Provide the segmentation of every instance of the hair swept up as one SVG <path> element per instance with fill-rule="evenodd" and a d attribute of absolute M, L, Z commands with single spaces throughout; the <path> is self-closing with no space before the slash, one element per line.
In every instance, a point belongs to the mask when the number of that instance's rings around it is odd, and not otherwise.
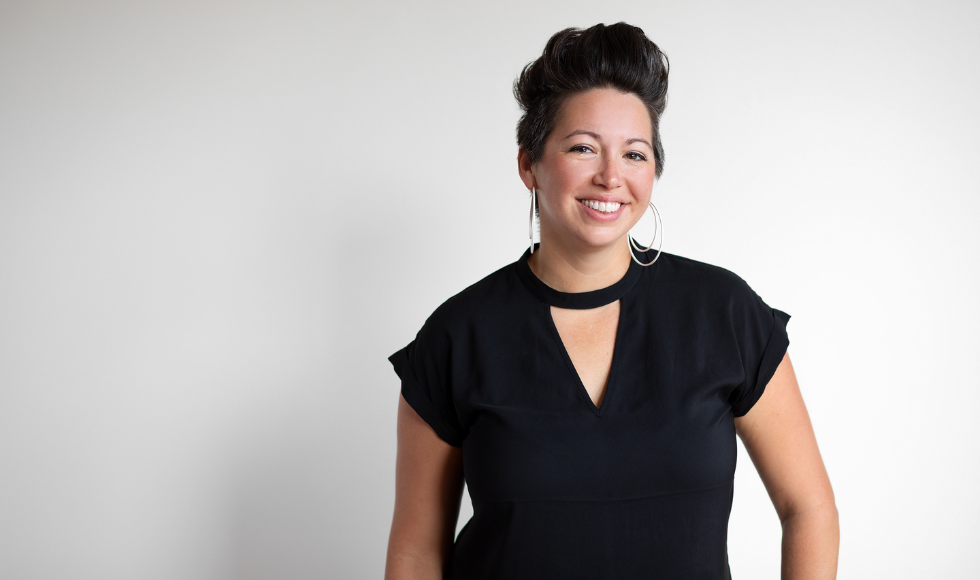
<path fill-rule="evenodd" d="M 667 57 L 638 27 L 621 22 L 610 25 L 598 24 L 587 29 L 567 28 L 550 37 L 541 56 L 524 67 L 514 84 L 513 92 L 523 112 L 517 127 L 517 141 L 532 163 L 540 159 L 547 139 L 554 127 L 565 101 L 571 96 L 591 89 L 607 87 L 634 94 L 644 103 L 650 115 L 653 132 L 657 178 L 661 175 L 664 163 L 664 153 L 659 131 L 659 121 L 666 107 L 669 65 Z"/>

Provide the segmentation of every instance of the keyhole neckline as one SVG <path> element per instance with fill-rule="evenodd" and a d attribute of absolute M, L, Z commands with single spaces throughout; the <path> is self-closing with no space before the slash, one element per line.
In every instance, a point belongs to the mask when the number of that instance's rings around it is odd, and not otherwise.
<path fill-rule="evenodd" d="M 566 309 L 594 309 L 615 302 L 627 294 L 636 284 L 642 273 L 642 267 L 631 260 L 627 271 L 621 279 L 613 284 L 604 288 L 585 292 L 573 293 L 559 291 L 547 285 L 536 276 L 528 264 L 528 259 L 531 254 L 529 248 L 517 262 L 516 266 L 518 275 L 532 294 L 550 306 Z"/>

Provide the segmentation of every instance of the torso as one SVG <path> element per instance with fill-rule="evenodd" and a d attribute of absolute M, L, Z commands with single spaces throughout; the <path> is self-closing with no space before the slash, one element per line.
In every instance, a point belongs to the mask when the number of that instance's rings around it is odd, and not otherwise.
<path fill-rule="evenodd" d="M 506 578 L 729 579 L 727 541 L 737 450 L 733 417 L 751 406 L 786 350 L 785 315 L 779 318 L 741 279 L 726 270 L 665 253 L 650 269 L 632 264 L 621 280 L 603 289 L 579 293 L 559 292 L 535 276 L 524 257 L 446 301 L 431 315 L 412 343 L 392 356 L 405 398 L 446 442 L 461 447 L 466 484 L 474 514 L 454 540 L 450 578 L 480 580 Z"/>

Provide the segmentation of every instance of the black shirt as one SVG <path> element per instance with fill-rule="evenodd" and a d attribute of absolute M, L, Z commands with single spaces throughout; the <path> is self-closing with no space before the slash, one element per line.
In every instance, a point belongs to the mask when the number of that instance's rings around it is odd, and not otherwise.
<path fill-rule="evenodd" d="M 546 286 L 531 271 L 525 255 L 448 300 L 430 316 L 413 342 L 389 358 L 401 380 L 402 396 L 444 441 L 462 448 L 465 478 L 475 511 L 454 542 L 449 577 L 458 580 L 501 579 L 728 579 L 727 530 L 732 501 L 736 446 L 733 418 L 745 414 L 758 399 L 789 346 L 785 326 L 790 315 L 767 306 L 740 277 L 724 269 L 666 253 L 647 269 L 632 262 L 624 278 L 607 288 L 585 293 L 563 293 Z M 620 299 L 620 315 L 611 369 L 602 405 L 595 407 L 564 349 L 549 307 L 585 309 L 604 305 Z"/>

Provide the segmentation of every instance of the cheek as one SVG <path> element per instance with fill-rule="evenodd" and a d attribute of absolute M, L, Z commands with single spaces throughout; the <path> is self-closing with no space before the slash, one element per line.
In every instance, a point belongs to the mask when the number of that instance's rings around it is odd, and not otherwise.
<path fill-rule="evenodd" d="M 568 195 L 590 190 L 595 176 L 595 168 L 585 163 L 572 163 L 565 167 L 563 172 L 557 177 L 564 192 Z"/>
<path fill-rule="evenodd" d="M 649 172 L 645 172 L 635 175 L 630 181 L 631 191 L 639 198 L 646 198 L 651 196 L 653 186 L 655 179 L 655 174 L 651 171 Z"/>
<path fill-rule="evenodd" d="M 560 193 L 572 179 L 574 173 L 572 168 L 564 164 L 553 164 L 547 174 L 545 181 L 548 187 L 556 193 Z"/>

